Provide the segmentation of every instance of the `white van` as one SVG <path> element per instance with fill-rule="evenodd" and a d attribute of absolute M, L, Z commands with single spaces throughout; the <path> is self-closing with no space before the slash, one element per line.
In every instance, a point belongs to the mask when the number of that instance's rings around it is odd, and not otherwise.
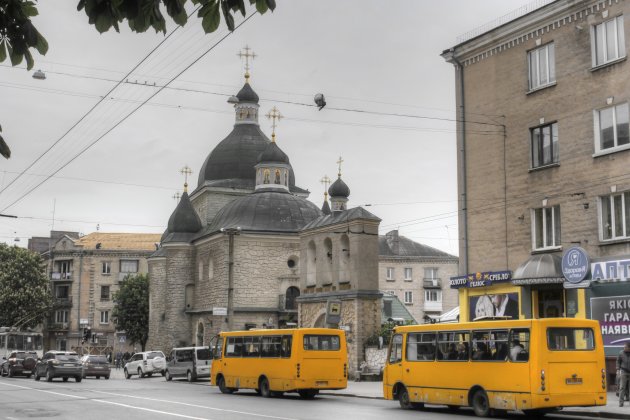
<path fill-rule="evenodd" d="M 182 348 L 174 348 L 170 354 L 167 364 L 165 375 L 167 381 L 171 381 L 174 377 L 186 377 L 189 382 L 195 381 L 199 378 L 209 378 L 212 362 L 212 353 L 208 347 L 184 347 Z"/>

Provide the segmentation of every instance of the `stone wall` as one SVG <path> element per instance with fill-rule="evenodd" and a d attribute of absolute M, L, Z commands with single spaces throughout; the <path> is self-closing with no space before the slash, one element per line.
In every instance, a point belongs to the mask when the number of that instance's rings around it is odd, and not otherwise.
<path fill-rule="evenodd" d="M 381 349 L 377 347 L 365 347 L 365 361 L 369 370 L 374 371 L 379 371 L 384 368 L 386 362 L 387 352 L 388 350 L 386 346 Z"/>

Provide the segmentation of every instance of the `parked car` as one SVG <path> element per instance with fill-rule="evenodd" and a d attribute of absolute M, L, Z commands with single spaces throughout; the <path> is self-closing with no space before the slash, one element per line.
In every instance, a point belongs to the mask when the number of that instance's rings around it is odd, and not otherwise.
<path fill-rule="evenodd" d="M 136 374 L 143 378 L 146 376 L 150 377 L 155 373 L 161 373 L 164 377 L 166 368 L 166 359 L 164 355 L 161 351 L 149 351 L 143 352 L 135 353 L 125 365 L 124 368 L 125 378 L 130 379 L 132 375 Z"/>
<path fill-rule="evenodd" d="M 48 382 L 52 382 L 53 378 L 61 377 L 64 382 L 68 381 L 68 378 L 73 377 L 76 382 L 81 382 L 83 370 L 79 356 L 76 352 L 64 351 L 50 351 L 45 353 L 42 359 L 38 361 L 35 367 L 34 376 L 35 380 L 39 381 L 41 377 L 45 377 Z"/>
<path fill-rule="evenodd" d="M 165 375 L 167 381 L 171 381 L 174 377 L 186 377 L 189 382 L 195 381 L 199 378 L 209 378 L 212 361 L 212 353 L 208 347 L 185 347 L 181 348 L 174 348 L 171 353 L 168 360 Z"/>
<path fill-rule="evenodd" d="M 30 379 L 37 361 L 38 356 L 35 351 L 12 351 L 7 357 L 3 357 L 0 366 L 0 375 L 12 377 L 16 375 L 23 375 Z"/>
<path fill-rule="evenodd" d="M 81 359 L 81 363 L 83 367 L 83 373 L 82 377 L 85 378 L 89 376 L 94 376 L 99 380 L 101 376 L 108 380 L 110 378 L 111 368 L 106 356 L 102 355 L 86 355 Z"/>

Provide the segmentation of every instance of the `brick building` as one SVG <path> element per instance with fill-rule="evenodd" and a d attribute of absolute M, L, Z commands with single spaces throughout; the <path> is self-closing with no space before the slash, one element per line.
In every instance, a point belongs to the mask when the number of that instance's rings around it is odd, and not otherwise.
<path fill-rule="evenodd" d="M 455 67 L 458 130 L 457 134 L 460 248 L 460 279 L 453 279 L 453 287 L 459 288 L 462 321 L 478 316 L 507 314 L 522 318 L 537 318 L 558 316 L 596 318 L 602 323 L 607 356 L 615 355 L 628 337 L 630 322 L 613 325 L 603 315 L 610 302 L 630 299 L 627 269 L 630 257 L 630 156 L 629 119 L 630 82 L 626 48 L 630 32 L 625 21 L 630 11 L 630 2 L 623 0 L 542 1 L 525 14 L 469 34 L 441 55 Z M 562 257 L 577 246 L 583 262 L 586 278 L 573 283 L 566 280 L 562 268 Z M 627 305 L 612 312 L 628 319 Z"/>

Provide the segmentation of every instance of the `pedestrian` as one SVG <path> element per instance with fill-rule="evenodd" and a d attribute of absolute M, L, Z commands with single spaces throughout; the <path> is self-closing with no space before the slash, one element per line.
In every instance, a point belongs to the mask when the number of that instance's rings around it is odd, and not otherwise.
<path fill-rule="evenodd" d="M 630 385 L 630 342 L 626 342 L 623 350 L 619 353 L 616 364 L 617 374 L 619 378 L 619 406 L 622 407 L 624 403 L 624 397 L 626 397 L 626 393 Z"/>

